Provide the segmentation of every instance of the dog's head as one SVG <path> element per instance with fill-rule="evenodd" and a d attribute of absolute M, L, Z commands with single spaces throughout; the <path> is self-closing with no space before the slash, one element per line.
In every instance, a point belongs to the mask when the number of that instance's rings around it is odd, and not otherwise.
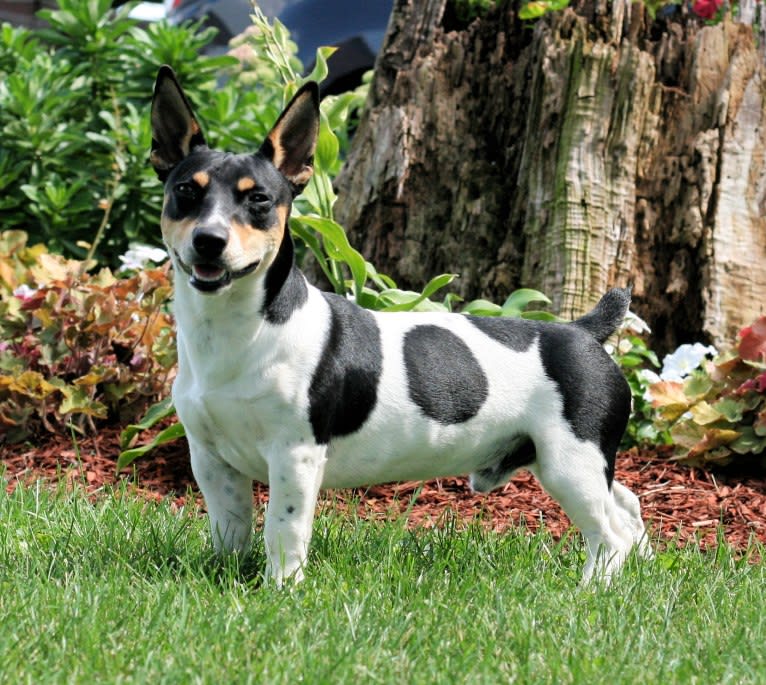
<path fill-rule="evenodd" d="M 298 91 L 282 113 L 258 152 L 254 154 L 231 154 L 209 149 L 188 101 L 170 68 L 163 65 L 158 74 L 153 97 L 151 119 L 153 136 L 151 162 L 165 187 L 161 224 L 163 237 L 176 268 L 188 274 L 190 284 L 199 291 L 206 293 L 220 292 L 238 279 L 265 273 L 276 257 L 288 230 L 287 223 L 292 200 L 304 187 L 313 173 L 313 157 L 319 126 L 319 95 L 316 83 L 307 83 Z"/>

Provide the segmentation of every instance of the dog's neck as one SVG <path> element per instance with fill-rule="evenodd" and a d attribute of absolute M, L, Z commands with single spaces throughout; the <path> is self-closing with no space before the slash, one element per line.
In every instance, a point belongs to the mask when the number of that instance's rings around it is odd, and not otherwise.
<path fill-rule="evenodd" d="M 188 340 L 195 333 L 222 335 L 234 319 L 238 322 L 237 339 L 252 340 L 265 321 L 274 324 L 284 323 L 306 300 L 307 286 L 304 276 L 295 264 L 294 246 L 290 233 L 286 231 L 276 256 L 264 274 L 255 274 L 234 281 L 227 290 L 215 295 L 202 294 L 190 284 L 187 274 L 176 266 L 174 270 L 175 298 L 175 316 L 179 330 Z"/>

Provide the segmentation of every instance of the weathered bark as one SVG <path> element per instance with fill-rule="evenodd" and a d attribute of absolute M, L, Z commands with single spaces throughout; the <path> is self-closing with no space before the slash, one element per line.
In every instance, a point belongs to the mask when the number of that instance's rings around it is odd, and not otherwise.
<path fill-rule="evenodd" d="M 573 8 L 544 17 L 530 30 L 507 5 L 464 27 L 454 25 L 446 0 L 398 0 L 376 70 L 367 106 L 339 185 L 338 217 L 367 257 L 404 286 L 418 288 L 437 272 L 455 270 L 461 274 L 456 290 L 465 297 L 488 297 L 500 301 L 518 286 L 537 287 L 553 298 L 555 310 L 568 318 L 583 312 L 612 284 L 634 283 L 635 307 L 654 326 L 656 347 L 668 348 L 689 340 L 733 341 L 736 330 L 764 311 L 766 247 L 766 128 L 763 85 L 764 69 L 748 26 L 730 24 L 702 28 L 695 20 L 651 24 L 641 5 L 581 1 Z"/>

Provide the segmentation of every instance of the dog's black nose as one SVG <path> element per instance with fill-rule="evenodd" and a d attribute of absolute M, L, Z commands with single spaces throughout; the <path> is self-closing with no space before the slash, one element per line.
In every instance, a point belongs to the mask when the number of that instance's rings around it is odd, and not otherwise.
<path fill-rule="evenodd" d="M 226 247 L 228 236 L 228 230 L 223 226 L 197 226 L 192 233 L 192 244 L 196 252 L 204 259 L 213 261 L 219 258 Z"/>

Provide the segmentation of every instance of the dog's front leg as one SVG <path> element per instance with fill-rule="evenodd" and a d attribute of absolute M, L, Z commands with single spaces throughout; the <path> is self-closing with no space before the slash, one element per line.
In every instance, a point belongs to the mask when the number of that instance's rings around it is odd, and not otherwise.
<path fill-rule="evenodd" d="M 191 465 L 197 483 L 204 497 L 208 511 L 213 545 L 216 552 L 243 552 L 248 550 L 251 535 L 253 502 L 252 480 L 234 469 L 206 448 L 190 438 Z"/>
<path fill-rule="evenodd" d="M 276 446 L 266 452 L 269 469 L 269 502 L 266 510 L 264 531 L 267 559 L 267 576 L 275 581 L 279 587 L 290 577 L 296 582 L 303 579 L 303 570 L 308 552 L 318 492 L 321 484 L 326 458 L 326 446 L 303 444 L 284 447 L 280 448 Z"/>

